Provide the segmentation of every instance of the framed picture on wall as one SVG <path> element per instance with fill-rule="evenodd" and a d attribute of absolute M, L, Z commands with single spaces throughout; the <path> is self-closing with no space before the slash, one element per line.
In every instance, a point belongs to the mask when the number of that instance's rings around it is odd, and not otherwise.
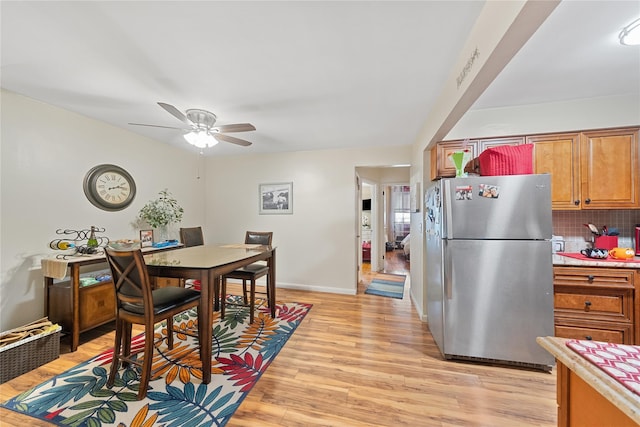
<path fill-rule="evenodd" d="M 141 247 L 149 247 L 153 246 L 154 241 L 153 240 L 154 236 L 153 234 L 153 230 L 141 230 L 140 233 L 140 237 Z"/>
<path fill-rule="evenodd" d="M 286 182 L 282 183 L 271 183 L 259 184 L 259 214 L 292 214 L 292 182 Z"/>

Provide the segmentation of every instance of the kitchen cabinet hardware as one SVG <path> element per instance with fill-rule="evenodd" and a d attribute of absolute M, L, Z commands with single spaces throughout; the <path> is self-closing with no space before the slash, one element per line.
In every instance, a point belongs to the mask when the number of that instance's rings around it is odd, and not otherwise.
<path fill-rule="evenodd" d="M 589 198 L 585 199 L 585 203 L 588 204 L 592 203 L 591 202 L 591 200 L 592 199 Z"/>
<path fill-rule="evenodd" d="M 595 278 L 595 276 L 593 275 L 588 275 L 587 278 L 589 282 L 593 282 Z"/>
<path fill-rule="evenodd" d="M 589 340 L 590 340 L 594 339 L 590 336 L 588 335 L 584 337 L 586 338 L 584 339 Z"/>
<path fill-rule="evenodd" d="M 585 301 L 585 305 L 587 308 L 587 309 L 593 304 L 589 301 Z"/>
<path fill-rule="evenodd" d="M 575 206 L 579 206 L 580 204 L 580 200 L 575 200 L 574 203 Z"/>

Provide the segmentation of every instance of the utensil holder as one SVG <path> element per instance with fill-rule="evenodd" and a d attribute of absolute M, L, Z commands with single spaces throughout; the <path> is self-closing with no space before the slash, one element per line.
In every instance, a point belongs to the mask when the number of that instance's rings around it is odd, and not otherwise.
<path fill-rule="evenodd" d="M 618 247 L 618 236 L 611 236 L 604 235 L 600 236 L 595 236 L 593 248 L 600 248 L 609 250 Z"/>

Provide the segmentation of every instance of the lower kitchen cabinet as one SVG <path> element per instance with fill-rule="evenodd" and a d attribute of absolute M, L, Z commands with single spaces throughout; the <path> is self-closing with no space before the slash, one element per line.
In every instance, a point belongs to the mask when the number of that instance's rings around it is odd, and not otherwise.
<path fill-rule="evenodd" d="M 638 322 L 636 286 L 640 287 L 640 283 L 636 283 L 636 271 L 632 269 L 589 267 L 571 267 L 555 266 L 554 271 L 554 297 L 555 333 L 557 337 L 627 344 L 635 344 L 639 341 L 635 335 L 638 330 Z"/>

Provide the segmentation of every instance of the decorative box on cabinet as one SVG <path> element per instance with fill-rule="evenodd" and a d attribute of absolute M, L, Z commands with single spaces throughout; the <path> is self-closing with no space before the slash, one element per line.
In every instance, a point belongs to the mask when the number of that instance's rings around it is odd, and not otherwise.
<path fill-rule="evenodd" d="M 603 341 L 627 344 L 634 344 L 636 339 L 634 335 L 636 318 L 634 278 L 634 270 L 610 268 L 567 267 L 555 266 L 554 271 L 554 299 L 555 335 L 559 337 Z"/>

